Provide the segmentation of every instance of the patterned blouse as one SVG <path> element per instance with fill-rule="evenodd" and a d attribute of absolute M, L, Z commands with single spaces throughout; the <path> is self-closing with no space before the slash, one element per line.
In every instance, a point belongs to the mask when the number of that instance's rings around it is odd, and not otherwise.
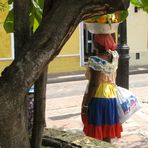
<path fill-rule="evenodd" d="M 105 73 L 109 73 L 109 74 L 116 71 L 118 66 L 118 56 L 119 58 L 117 51 L 109 51 L 112 52 L 113 58 L 112 62 L 109 62 L 99 57 L 95 56 L 91 56 L 88 61 L 88 66 L 95 70 L 96 71 L 101 71 Z"/>
<path fill-rule="evenodd" d="M 118 60 L 119 56 L 117 52 L 118 51 L 110 51 L 109 49 L 109 53 L 111 53 L 113 57 L 112 62 L 109 62 L 99 57 L 95 56 L 91 56 L 88 61 L 88 67 L 89 67 L 96 71 L 100 71 L 101 72 L 100 76 L 100 80 L 109 82 L 114 83 L 115 83 L 116 76 L 116 72 L 118 65 Z"/>

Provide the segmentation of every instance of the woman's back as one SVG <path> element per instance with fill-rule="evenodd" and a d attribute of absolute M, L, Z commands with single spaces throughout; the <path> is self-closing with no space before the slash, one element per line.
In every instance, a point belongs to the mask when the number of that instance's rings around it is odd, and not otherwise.
<path fill-rule="evenodd" d="M 118 64 L 118 53 L 115 51 L 110 51 L 109 57 L 108 55 L 95 56 L 91 56 L 89 59 L 88 63 L 88 67 L 92 68 L 95 72 L 96 78 L 96 83 L 98 84 L 102 82 L 115 83 L 116 76 L 116 72 Z"/>

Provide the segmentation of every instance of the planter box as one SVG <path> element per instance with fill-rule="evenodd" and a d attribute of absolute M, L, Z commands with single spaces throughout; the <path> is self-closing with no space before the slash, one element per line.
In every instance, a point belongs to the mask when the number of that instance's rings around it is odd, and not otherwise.
<path fill-rule="evenodd" d="M 47 147 L 60 148 L 115 148 L 116 146 L 106 142 L 102 141 L 89 137 L 85 136 L 81 133 L 80 132 L 74 133 L 73 133 L 69 131 L 64 131 L 57 129 L 53 129 L 47 128 L 49 129 L 45 129 L 44 132 L 42 141 L 42 145 Z"/>

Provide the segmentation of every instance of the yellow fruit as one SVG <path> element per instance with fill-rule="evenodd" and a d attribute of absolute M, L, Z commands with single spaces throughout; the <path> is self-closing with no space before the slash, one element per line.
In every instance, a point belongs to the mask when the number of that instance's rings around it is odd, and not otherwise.
<path fill-rule="evenodd" d="M 120 12 L 118 11 L 116 12 L 115 13 L 115 17 L 118 23 L 119 21 L 120 23 Z"/>
<path fill-rule="evenodd" d="M 88 19 L 84 21 L 87 23 L 93 23 L 95 21 L 91 18 Z"/>
<path fill-rule="evenodd" d="M 114 23 L 118 23 L 118 20 L 116 19 L 114 19 Z"/>
<path fill-rule="evenodd" d="M 90 23 L 91 21 L 91 19 L 87 19 L 86 21 L 85 19 L 85 22 Z"/>

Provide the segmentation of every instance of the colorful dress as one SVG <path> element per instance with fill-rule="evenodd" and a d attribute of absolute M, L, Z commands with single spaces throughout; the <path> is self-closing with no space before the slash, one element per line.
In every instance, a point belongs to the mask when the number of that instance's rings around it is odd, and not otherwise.
<path fill-rule="evenodd" d="M 83 130 L 85 134 L 85 135 L 98 139 L 102 140 L 106 138 L 119 138 L 121 137 L 122 127 L 119 121 L 116 105 L 117 104 L 116 99 L 116 87 L 115 83 L 117 66 L 118 66 L 118 53 L 115 51 L 109 51 L 112 53 L 113 57 L 112 62 L 109 62 L 103 59 L 96 56 L 89 57 L 88 66 L 91 68 L 96 71 L 100 71 L 99 85 L 98 86 L 96 90 L 95 94 L 92 99 L 88 106 L 88 115 L 82 115 L 82 120 L 84 125 L 84 129 Z"/>

